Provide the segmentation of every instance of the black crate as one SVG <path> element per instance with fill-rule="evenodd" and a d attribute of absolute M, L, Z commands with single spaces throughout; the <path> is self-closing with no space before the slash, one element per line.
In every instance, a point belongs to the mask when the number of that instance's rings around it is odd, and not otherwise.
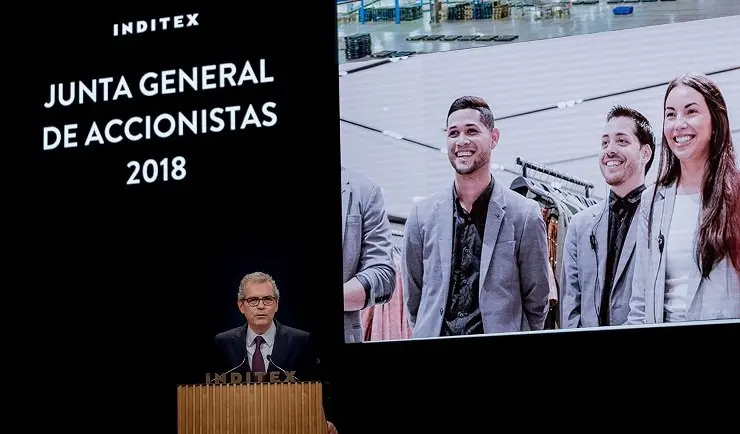
<path fill-rule="evenodd" d="M 452 6 L 448 7 L 447 14 L 447 21 L 463 21 L 467 18 L 465 13 L 466 9 L 471 9 L 471 3 L 462 3 Z"/>
<path fill-rule="evenodd" d="M 395 22 L 395 7 L 373 7 L 365 9 L 365 18 L 366 22 Z M 408 5 L 399 7 L 400 17 L 401 22 L 417 20 L 422 18 L 422 9 L 421 5 Z"/>
<path fill-rule="evenodd" d="M 346 59 L 350 60 L 363 58 L 372 55 L 372 46 L 370 34 L 355 34 L 344 37 L 345 53 Z"/>
<path fill-rule="evenodd" d="M 386 50 L 375 53 L 374 52 L 371 56 L 374 58 L 385 58 L 394 57 L 394 56 L 396 52 L 394 51 L 389 50 Z"/>
<path fill-rule="evenodd" d="M 491 19 L 493 16 L 493 2 L 482 2 L 480 3 L 473 4 L 473 19 Z"/>

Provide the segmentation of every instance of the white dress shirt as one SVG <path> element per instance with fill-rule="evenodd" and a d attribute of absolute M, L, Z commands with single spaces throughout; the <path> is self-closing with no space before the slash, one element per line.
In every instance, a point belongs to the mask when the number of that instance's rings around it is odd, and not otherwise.
<path fill-rule="evenodd" d="M 276 333 L 276 328 L 274 322 L 273 322 L 265 333 L 261 335 L 264 341 L 261 346 L 261 350 L 264 361 L 265 370 L 269 367 L 269 363 L 267 359 L 267 356 L 272 354 Z M 247 327 L 247 340 L 248 344 L 247 349 L 248 357 L 248 361 L 251 371 L 252 365 L 252 359 L 256 349 L 254 340 L 257 335 L 250 327 Z"/>

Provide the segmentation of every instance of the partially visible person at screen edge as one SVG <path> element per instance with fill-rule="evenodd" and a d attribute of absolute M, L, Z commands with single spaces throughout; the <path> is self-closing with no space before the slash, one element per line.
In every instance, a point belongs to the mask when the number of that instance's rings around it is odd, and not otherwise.
<path fill-rule="evenodd" d="M 237 366 L 244 360 L 246 351 L 246 362 L 239 368 L 234 371 L 242 374 L 242 378 L 247 378 L 247 373 L 270 372 L 278 372 L 284 377 L 278 367 L 288 371 L 295 371 L 295 376 L 302 381 L 321 381 L 317 358 L 310 333 L 278 323 L 274 318 L 279 306 L 280 294 L 277 284 L 270 275 L 260 272 L 248 274 L 241 280 L 237 295 L 237 306 L 246 319 L 246 324 L 218 334 L 214 337 L 215 360 L 215 373 L 227 372 Z M 333 424 L 328 421 L 328 433 L 336 432 Z M 268 360 L 269 355 L 277 366 Z M 329 406 L 325 398 L 325 409 Z M 257 380 L 252 376 L 252 381 Z M 326 399 L 328 394 L 324 393 Z"/>
<path fill-rule="evenodd" d="M 403 272 L 404 299 L 414 338 L 485 334 L 534 330 L 542 330 L 549 310 L 549 272 L 547 236 L 542 213 L 537 203 L 513 191 L 492 176 L 490 168 L 491 153 L 498 143 L 500 132 L 494 125 L 494 116 L 486 101 L 479 97 L 465 96 L 455 100 L 448 110 L 446 122 L 447 157 L 456 174 L 449 187 L 415 204 L 409 213 L 404 232 Z"/>
<path fill-rule="evenodd" d="M 570 220 L 565 243 L 565 253 L 562 260 L 563 277 L 562 318 L 563 328 L 591 327 L 621 325 L 627 321 L 634 265 L 634 250 L 637 230 L 634 221 L 645 186 L 645 177 L 652 164 L 656 145 L 652 128 L 647 118 L 635 109 L 616 105 L 607 114 L 605 127 L 601 139 L 601 152 L 598 163 L 604 179 L 609 186 L 609 198 L 576 214 Z"/>
<path fill-rule="evenodd" d="M 687 74 L 671 80 L 665 93 L 662 147 L 656 184 L 643 193 L 639 231 L 636 249 L 636 264 L 628 324 L 638 324 L 740 318 L 740 175 L 735 157 L 727 106 L 719 87 L 707 75 Z"/>
<path fill-rule="evenodd" d="M 345 343 L 362 342 L 363 338 L 360 311 L 372 305 L 387 303 L 393 295 L 396 275 L 392 254 L 393 248 L 392 235 L 381 189 L 369 178 L 346 168 L 341 167 L 342 194 L 342 220 L 344 299 L 345 322 L 344 320 Z"/>

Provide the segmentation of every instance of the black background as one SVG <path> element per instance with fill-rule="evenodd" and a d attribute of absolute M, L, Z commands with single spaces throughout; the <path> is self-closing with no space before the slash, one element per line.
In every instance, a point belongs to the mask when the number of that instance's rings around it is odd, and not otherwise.
<path fill-rule="evenodd" d="M 136 9 L 124 4 L 108 11 L 45 5 L 34 53 L 43 63 L 26 96 L 37 121 L 20 144 L 29 157 L 23 186 L 30 190 L 17 208 L 22 219 L 23 249 L 32 268 L 20 271 L 27 284 L 19 287 L 32 313 L 19 334 L 24 345 L 14 353 L 26 370 L 44 371 L 42 392 L 25 397 L 33 405 L 43 404 L 43 417 L 32 418 L 30 428 L 42 424 L 84 432 L 129 430 L 176 432 L 176 384 L 202 381 L 206 365 L 205 350 L 214 334 L 242 321 L 234 303 L 238 281 L 247 272 L 260 270 L 274 275 L 283 294 L 277 320 L 312 332 L 319 341 L 322 359 L 330 379 L 340 432 L 395 432 L 405 427 L 436 432 L 449 425 L 455 433 L 475 425 L 487 432 L 514 424 L 518 429 L 543 431 L 581 424 L 578 412 L 597 417 L 592 404 L 609 409 L 608 401 L 664 400 L 672 395 L 689 396 L 702 386 L 725 390 L 724 362 L 736 361 L 737 335 L 734 325 L 526 335 L 483 338 L 344 345 L 342 331 L 339 143 L 335 4 L 315 2 L 303 13 L 296 5 L 213 1 L 190 7 L 181 2 L 169 8 Z M 41 151 L 43 126 L 79 121 L 82 134 L 90 121 L 252 103 L 258 106 L 269 100 L 278 102 L 278 126 L 232 133 Z M 51 83 L 125 75 L 132 87 L 143 72 L 226 62 L 258 61 L 263 56 L 276 82 L 236 89 L 151 97 L 50 110 L 42 109 Z M 126 187 L 127 161 L 186 156 L 188 173 L 184 181 Z M 111 37 L 112 23 L 198 12 L 200 27 L 116 38 Z"/>
<path fill-rule="evenodd" d="M 32 259 L 45 264 L 32 272 L 33 292 L 27 294 L 41 320 L 40 333 L 29 334 L 30 345 L 42 354 L 32 361 L 55 379 L 48 392 L 49 422 L 68 422 L 81 431 L 120 430 L 176 432 L 176 384 L 204 382 L 211 342 L 216 333 L 243 324 L 235 302 L 239 281 L 247 272 L 262 271 L 273 275 L 283 295 L 276 319 L 312 333 L 318 341 L 325 369 L 331 370 L 332 350 L 342 341 L 341 242 L 340 217 L 338 130 L 338 91 L 334 31 L 334 4 L 314 8 L 320 33 L 304 35 L 323 50 L 312 51 L 303 40 L 270 25 L 277 11 L 266 3 L 214 1 L 190 6 L 184 1 L 168 7 L 135 7 L 125 3 L 93 9 L 51 6 L 38 24 L 37 54 L 42 64 L 25 98 L 33 107 L 34 125 L 25 138 L 23 147 L 30 155 L 28 224 Z M 42 150 L 42 127 L 77 122 L 81 142 L 93 120 L 104 126 L 106 120 L 253 103 L 258 111 L 267 100 L 277 102 L 278 125 L 233 132 L 90 146 L 86 148 Z M 138 79 L 146 72 L 232 62 L 239 68 L 248 59 L 258 74 L 260 58 L 265 58 L 273 83 L 152 97 L 138 96 Z M 44 109 L 51 84 L 119 75 L 125 75 L 135 98 Z M 127 186 L 129 160 L 186 157 L 187 176 L 184 180 Z M 111 36 L 113 23 L 199 12 L 198 27 L 118 37 Z M 305 19 L 287 10 L 284 20 L 298 28 Z"/>

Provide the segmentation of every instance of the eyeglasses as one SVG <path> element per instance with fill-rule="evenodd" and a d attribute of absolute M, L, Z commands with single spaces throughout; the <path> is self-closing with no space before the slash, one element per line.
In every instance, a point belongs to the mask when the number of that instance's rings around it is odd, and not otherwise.
<path fill-rule="evenodd" d="M 248 305 L 252 307 L 256 307 L 258 306 L 260 301 L 262 301 L 265 307 L 266 306 L 271 306 L 276 300 L 277 299 L 273 296 L 267 296 L 263 297 L 251 297 L 244 299 Z"/>

